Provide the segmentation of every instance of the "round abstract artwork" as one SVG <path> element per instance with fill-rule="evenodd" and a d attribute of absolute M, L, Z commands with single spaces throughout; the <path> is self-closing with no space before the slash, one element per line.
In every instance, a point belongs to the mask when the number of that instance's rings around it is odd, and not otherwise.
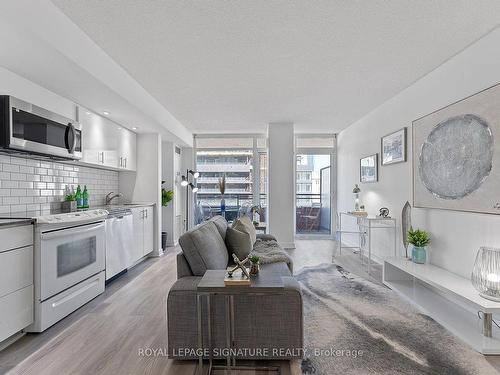
<path fill-rule="evenodd" d="M 493 136 L 491 130 L 486 121 L 478 116 L 470 114 L 451 117 L 440 123 L 430 132 L 426 140 L 422 146 L 419 158 L 419 172 L 421 180 L 426 188 L 437 197 L 444 199 L 460 199 L 470 194 L 479 188 L 492 169 L 493 149 Z"/>

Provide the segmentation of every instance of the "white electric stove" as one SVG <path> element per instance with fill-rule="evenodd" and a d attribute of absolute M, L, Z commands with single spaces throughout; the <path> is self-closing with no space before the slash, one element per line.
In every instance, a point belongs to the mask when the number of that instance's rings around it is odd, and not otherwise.
<path fill-rule="evenodd" d="M 34 277 L 35 291 L 35 319 L 33 325 L 26 330 L 32 332 L 41 332 L 100 294 L 104 291 L 105 273 L 105 244 L 106 240 L 105 221 L 109 211 L 100 209 L 69 213 L 51 214 L 32 217 L 35 221 Z"/>

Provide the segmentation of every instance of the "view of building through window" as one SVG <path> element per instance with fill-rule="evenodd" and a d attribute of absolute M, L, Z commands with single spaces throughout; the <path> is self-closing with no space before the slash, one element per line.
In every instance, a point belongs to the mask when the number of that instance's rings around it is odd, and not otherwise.
<path fill-rule="evenodd" d="M 196 168 L 200 175 L 197 181 L 198 191 L 196 195 L 196 223 L 200 222 L 215 215 L 221 214 L 221 202 L 222 196 L 218 185 L 221 178 L 225 176 L 226 186 L 224 194 L 225 212 L 226 219 L 230 221 L 241 215 L 249 215 L 253 220 L 252 207 L 256 207 L 260 217 L 258 221 L 262 222 L 266 220 L 267 198 L 267 150 L 263 148 L 257 148 L 258 142 L 251 137 L 245 138 L 217 138 L 202 138 L 196 143 L 204 148 L 196 148 Z M 242 148 L 251 145 L 255 147 Z"/>
<path fill-rule="evenodd" d="M 331 231 L 330 226 L 331 220 L 330 203 L 330 155 L 326 154 L 314 155 L 316 154 L 298 154 L 296 164 L 296 233 L 316 233 L 329 234 Z"/>

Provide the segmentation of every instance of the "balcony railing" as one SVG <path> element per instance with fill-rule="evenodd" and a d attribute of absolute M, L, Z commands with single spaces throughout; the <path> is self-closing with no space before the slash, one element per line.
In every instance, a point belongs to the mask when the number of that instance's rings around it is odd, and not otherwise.
<path fill-rule="evenodd" d="M 301 234 L 331 234 L 331 219 L 330 202 L 324 202 L 321 194 L 303 193 L 296 193 L 296 233 Z"/>
<path fill-rule="evenodd" d="M 249 214 L 251 209 L 254 205 L 253 200 L 253 195 L 250 191 L 243 193 L 226 193 L 224 197 L 226 209 L 225 215 L 227 220 L 231 221 L 242 215 Z M 197 201 L 195 218 L 197 223 L 199 223 L 221 213 L 221 198 L 220 193 L 210 193 L 198 192 L 196 195 Z M 267 219 L 267 198 L 266 194 L 260 194 L 260 203 L 261 209 L 259 214 L 261 215 L 260 221 L 264 223 Z"/>
<path fill-rule="evenodd" d="M 321 194 L 299 193 L 296 196 L 296 233 L 301 234 L 331 234 L 331 213 L 330 202 L 324 202 L 324 198 Z M 253 193 L 248 193 L 225 194 L 224 198 L 225 200 L 226 210 L 225 214 L 228 221 L 232 221 L 242 215 L 249 214 L 251 207 L 254 206 L 253 197 Z M 195 220 L 199 223 L 221 213 L 221 197 L 219 193 L 206 193 L 198 192 L 197 196 Z M 260 194 L 260 222 L 267 222 L 267 194 Z"/>

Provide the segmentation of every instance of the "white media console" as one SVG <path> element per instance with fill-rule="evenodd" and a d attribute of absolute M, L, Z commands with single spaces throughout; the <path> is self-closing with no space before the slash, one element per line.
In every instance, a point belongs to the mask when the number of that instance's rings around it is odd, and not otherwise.
<path fill-rule="evenodd" d="M 404 258 L 389 258 L 384 260 L 383 269 L 383 283 L 387 286 L 412 303 L 424 313 L 431 317 L 480 353 L 485 354 L 500 354 L 500 329 L 491 323 L 494 318 L 494 314 L 500 314 L 500 303 L 481 298 L 468 279 L 460 276 L 433 265 L 427 264 L 416 264 Z"/>

